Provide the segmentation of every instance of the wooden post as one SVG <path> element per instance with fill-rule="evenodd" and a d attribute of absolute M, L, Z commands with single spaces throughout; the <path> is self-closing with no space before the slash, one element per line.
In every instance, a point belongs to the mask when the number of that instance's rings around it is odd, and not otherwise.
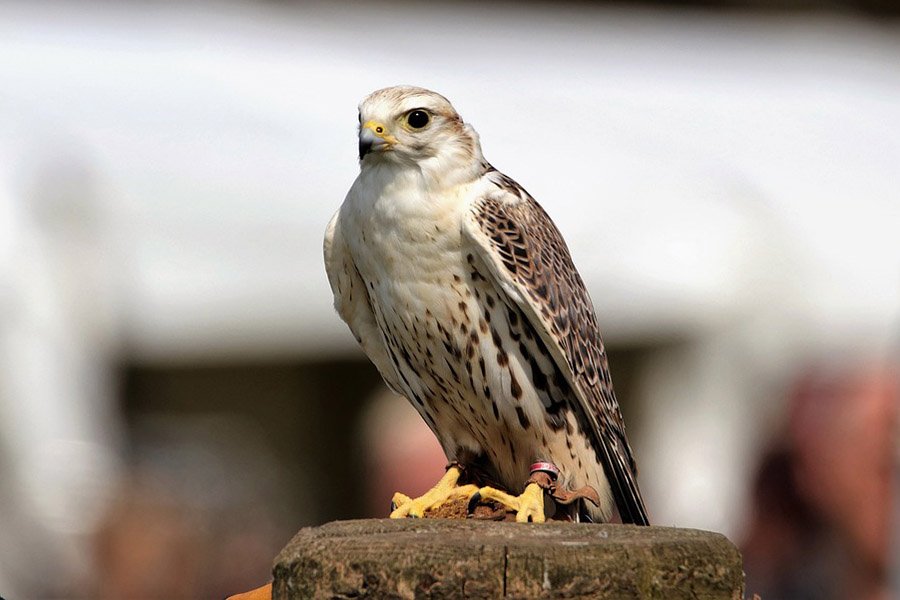
<path fill-rule="evenodd" d="M 733 544 L 721 534 L 689 529 L 565 523 L 525 524 L 469 520 L 422 519 L 336 521 L 320 527 L 302 529 L 275 559 L 273 599 L 346 598 L 456 599 L 461 598 L 676 598 L 740 600 L 743 596 L 742 558 Z"/>

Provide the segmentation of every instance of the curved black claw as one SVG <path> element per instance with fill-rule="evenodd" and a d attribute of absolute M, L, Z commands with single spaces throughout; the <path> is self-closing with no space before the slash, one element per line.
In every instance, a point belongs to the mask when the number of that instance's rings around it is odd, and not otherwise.
<path fill-rule="evenodd" d="M 390 504 L 390 511 L 391 513 L 395 511 L 398 507 L 394 501 L 392 500 Z"/>
<path fill-rule="evenodd" d="M 481 494 L 479 490 L 473 494 L 468 503 L 467 512 L 468 515 L 473 515 L 476 507 L 481 500 Z"/>

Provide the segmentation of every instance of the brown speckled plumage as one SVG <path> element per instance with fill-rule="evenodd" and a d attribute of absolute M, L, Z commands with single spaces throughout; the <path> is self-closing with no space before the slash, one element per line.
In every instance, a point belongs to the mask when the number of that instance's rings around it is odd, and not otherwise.
<path fill-rule="evenodd" d="M 492 253 L 523 296 L 548 344 L 557 345 L 575 384 L 565 395 L 565 408 L 574 412 L 580 429 L 590 436 L 594 451 L 606 470 L 623 521 L 647 524 L 648 519 L 635 477 L 637 468 L 625 434 L 625 427 L 611 381 L 606 354 L 593 305 L 561 235 L 553 222 L 540 205 L 516 182 L 486 165 L 484 174 L 506 194 L 487 195 L 471 207 L 471 213 Z"/>
<path fill-rule="evenodd" d="M 590 485 L 600 493 L 601 507 L 585 507 L 594 520 L 608 520 L 614 501 L 624 522 L 648 523 L 635 476 L 636 470 L 609 375 L 607 361 L 592 304 L 561 235 L 545 212 L 519 185 L 483 161 L 477 136 L 443 97 L 419 88 L 388 88 L 369 96 L 360 106 L 361 122 L 388 130 L 378 152 L 364 154 L 361 173 L 326 233 L 325 256 L 336 307 L 391 388 L 407 397 L 439 439 L 449 459 L 473 466 L 484 482 L 495 482 L 515 493 L 521 489 L 532 461 L 549 460 L 561 468 L 562 483 L 575 487 Z M 426 110 L 431 118 L 427 127 L 413 130 L 402 120 L 413 110 Z"/>

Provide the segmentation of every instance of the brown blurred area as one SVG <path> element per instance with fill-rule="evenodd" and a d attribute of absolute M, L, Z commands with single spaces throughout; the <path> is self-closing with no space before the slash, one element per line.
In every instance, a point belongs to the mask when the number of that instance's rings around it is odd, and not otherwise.
<path fill-rule="evenodd" d="M 274 556 L 299 527 L 365 514 L 369 497 L 363 492 L 373 479 L 364 475 L 365 446 L 351 433 L 379 380 L 376 371 L 366 363 L 337 361 L 290 364 L 234 365 L 195 367 L 128 367 L 121 388 L 123 407 L 130 432 L 130 475 L 122 482 L 93 542 L 100 579 L 88 585 L 88 596 L 100 598 L 217 598 L 251 588 L 265 580 Z"/>
<path fill-rule="evenodd" d="M 799 378 L 788 394 L 789 415 L 785 427 L 762 458 L 753 488 L 751 515 L 742 543 L 749 589 L 765 598 L 852 598 L 878 600 L 891 598 L 891 565 L 897 486 L 898 410 L 900 406 L 900 371 L 898 365 L 837 363 L 811 368 Z"/>

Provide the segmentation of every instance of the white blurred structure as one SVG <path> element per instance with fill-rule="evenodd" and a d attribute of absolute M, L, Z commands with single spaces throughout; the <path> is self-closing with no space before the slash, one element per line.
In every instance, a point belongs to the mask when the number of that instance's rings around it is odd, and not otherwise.
<path fill-rule="evenodd" d="M 77 438 L 92 465 L 94 449 L 115 445 L 115 421 L 78 424 L 79 416 L 109 415 L 103 380 L 109 343 L 121 341 L 132 355 L 171 362 L 198 357 L 356 352 L 352 338 L 333 313 L 320 251 L 323 228 L 356 175 L 356 102 L 373 89 L 404 82 L 430 87 L 446 95 L 480 133 L 487 158 L 526 187 L 545 206 L 562 230 L 593 295 L 608 342 L 673 341 L 646 366 L 639 397 L 647 422 L 632 425 L 653 520 L 736 533 L 751 459 L 777 412 L 772 396 L 785 372 L 820 354 L 884 351 L 898 330 L 900 299 L 900 69 L 898 28 L 801 16 L 772 18 L 599 10 L 586 5 L 507 7 L 389 5 L 331 6 L 33 3 L 0 4 L 0 123 L 15 123 L 17 134 L 3 145 L 4 156 L 35 158 L 76 155 L 104 188 L 89 199 L 101 228 L 65 247 L 80 225 L 64 203 L 49 208 L 53 231 L 34 225 L 9 182 L 34 175 L 34 163 L 5 159 L 0 206 L 4 373 L 12 374 L 0 397 L 2 460 L 29 455 L 25 474 L 58 474 L 56 443 Z M 24 306 L 55 311 L 59 331 L 35 338 L 60 374 L 51 390 L 15 363 L 29 343 L 11 333 L 18 321 L 6 307 L 28 296 Z M 29 483 L 17 478 L 16 503 L 0 508 L 5 533 L 10 509 L 55 494 L 56 475 Z M 9 549 L 0 545 L 0 587 L 6 584 Z M 54 428 L 57 421 L 77 430 L 75 438 Z M 84 272 L 101 265 L 100 283 Z"/>
<path fill-rule="evenodd" d="M 25 128 L 4 123 L 0 135 L 0 415 L 0 590 L 16 596 L 18 587 L 53 595 L 72 593 L 61 584 L 84 580 L 92 570 L 92 558 L 84 549 L 116 486 L 122 449 L 119 419 L 111 402 L 111 368 L 116 328 L 105 235 L 94 202 L 98 193 L 90 168 L 68 139 L 52 135 L 41 137 L 43 127 Z M 36 149 L 34 136 L 46 145 Z"/>

